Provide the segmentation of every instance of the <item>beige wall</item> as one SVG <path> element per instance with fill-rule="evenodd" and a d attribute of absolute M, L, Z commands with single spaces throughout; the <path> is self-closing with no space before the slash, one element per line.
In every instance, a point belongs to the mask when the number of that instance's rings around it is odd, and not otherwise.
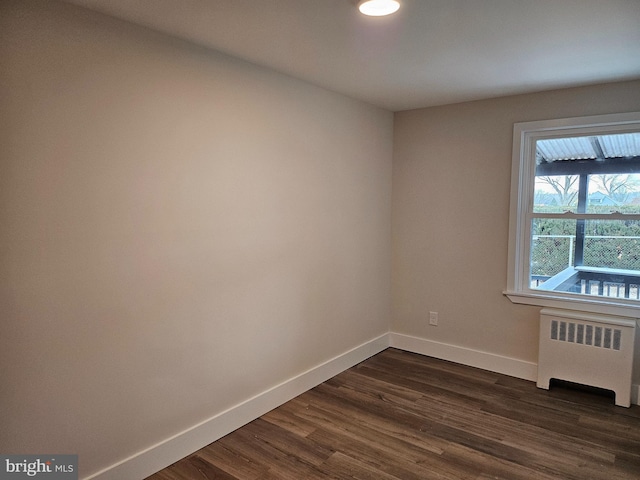
<path fill-rule="evenodd" d="M 538 322 L 539 308 L 512 304 L 502 293 L 506 287 L 509 204 L 513 125 L 517 122 L 633 111 L 640 111 L 640 81 L 636 81 L 517 96 L 402 112 L 395 115 L 392 228 L 393 260 L 392 287 L 392 331 L 526 361 L 537 362 Z M 428 311 L 439 311 L 439 327 L 428 326 Z M 638 384 L 640 382 L 640 353 L 636 358 Z"/>
<path fill-rule="evenodd" d="M 62 3 L 39 1 L 4 1 L 0 8 L 0 297 L 2 321 L 0 339 L 0 451 L 4 453 L 79 453 L 82 476 L 102 469 L 385 332 L 390 315 L 390 241 L 392 114 L 276 73 Z"/>
<path fill-rule="evenodd" d="M 108 466 L 387 331 L 390 317 L 393 331 L 528 361 L 536 362 L 538 308 L 512 305 L 501 293 L 505 286 L 512 125 L 519 121 L 640 110 L 640 81 L 513 97 L 397 113 L 391 114 L 261 68 L 58 2 L 3 1 L 0 6 L 0 300 L 2 319 L 0 341 L 0 450 L 4 453 L 79 453 L 83 476 Z M 439 311 L 440 326 L 428 327 L 428 311 Z M 391 211 L 391 160 L 394 135 L 393 207 Z"/>

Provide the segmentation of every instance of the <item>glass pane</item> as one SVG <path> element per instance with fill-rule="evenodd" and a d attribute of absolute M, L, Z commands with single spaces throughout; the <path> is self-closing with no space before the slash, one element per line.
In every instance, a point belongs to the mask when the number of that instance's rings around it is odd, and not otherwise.
<path fill-rule="evenodd" d="M 599 174 L 599 175 L 589 175 L 588 194 L 587 213 L 610 213 L 616 211 L 623 213 L 631 213 L 640 214 L 640 174 Z"/>
<path fill-rule="evenodd" d="M 562 138 L 550 139 L 537 141 L 536 145 L 538 158 L 545 161 L 563 161 L 570 160 L 593 159 L 597 158 L 598 154 L 591 141 L 591 137 L 583 136 L 584 137 Z M 538 161 L 539 165 L 542 162 Z"/>
<path fill-rule="evenodd" d="M 530 262 L 531 288 L 536 288 L 550 278 L 573 265 L 575 254 L 575 248 L 576 220 L 550 219 L 539 219 L 532 220 L 532 234 Z"/>
<path fill-rule="evenodd" d="M 534 207 L 533 211 L 536 213 L 561 213 L 567 211 L 576 212 L 578 201 L 578 195 L 579 179 L 578 175 L 558 175 L 554 176 L 535 176 Z"/>
<path fill-rule="evenodd" d="M 582 264 L 586 266 L 618 270 L 632 270 L 640 272 L 640 221 L 604 220 L 587 220 L 585 224 L 584 256 Z"/>
<path fill-rule="evenodd" d="M 565 292 L 588 295 L 635 299 L 640 301 L 640 221 L 632 220 L 580 220 L 546 219 L 532 220 L 532 231 L 530 265 L 530 288 L 550 291 Z"/>
<path fill-rule="evenodd" d="M 629 133 L 596 136 L 605 158 L 624 157 L 628 158 L 639 155 L 640 149 L 640 132 L 633 133 Z"/>
<path fill-rule="evenodd" d="M 622 134 L 543 139 L 536 141 L 536 163 L 533 212 L 537 213 L 570 211 L 577 213 L 608 213 L 615 212 L 640 214 L 640 131 Z"/>

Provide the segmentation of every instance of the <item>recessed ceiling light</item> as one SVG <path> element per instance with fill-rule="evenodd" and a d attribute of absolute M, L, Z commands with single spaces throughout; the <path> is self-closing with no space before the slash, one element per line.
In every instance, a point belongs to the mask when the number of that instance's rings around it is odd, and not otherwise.
<path fill-rule="evenodd" d="M 395 0 L 361 0 L 358 5 L 360 12 L 369 16 L 383 16 L 391 14 L 397 11 L 400 7 L 399 1 Z"/>

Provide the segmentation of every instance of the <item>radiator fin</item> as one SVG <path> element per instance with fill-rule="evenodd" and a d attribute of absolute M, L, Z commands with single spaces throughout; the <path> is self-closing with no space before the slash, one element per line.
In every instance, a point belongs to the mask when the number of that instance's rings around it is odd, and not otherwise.
<path fill-rule="evenodd" d="M 604 328 L 600 326 L 595 326 L 586 324 L 567 321 L 551 320 L 550 339 L 563 342 L 574 343 L 601 348 L 617 350 L 621 350 L 622 330 L 614 328 Z"/>

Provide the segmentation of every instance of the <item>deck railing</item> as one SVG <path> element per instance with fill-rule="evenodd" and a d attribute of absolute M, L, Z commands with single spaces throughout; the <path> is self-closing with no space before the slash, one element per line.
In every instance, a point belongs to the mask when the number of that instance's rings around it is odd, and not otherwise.
<path fill-rule="evenodd" d="M 531 277 L 531 288 L 577 293 L 582 294 L 640 300 L 640 272 L 636 271 L 604 268 L 577 266 L 571 266 L 551 278 L 538 275 Z"/>
<path fill-rule="evenodd" d="M 640 267 L 637 253 L 640 248 L 640 236 L 585 236 L 585 261 L 601 267 L 573 266 L 574 256 L 575 235 L 533 235 L 530 287 L 536 289 L 562 291 L 591 295 L 621 298 L 640 299 Z"/>

